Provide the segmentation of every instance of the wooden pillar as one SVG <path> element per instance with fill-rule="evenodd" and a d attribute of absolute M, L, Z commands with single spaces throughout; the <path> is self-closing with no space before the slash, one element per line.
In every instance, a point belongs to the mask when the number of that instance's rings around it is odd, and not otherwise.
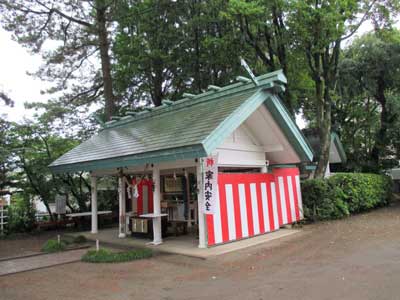
<path fill-rule="evenodd" d="M 125 238 L 126 236 L 126 217 L 125 219 L 126 211 L 126 207 L 125 186 L 125 181 L 124 181 L 122 176 L 121 175 L 118 179 L 119 187 L 118 186 L 119 198 L 119 233 L 118 237 L 121 238 Z"/>
<path fill-rule="evenodd" d="M 154 213 L 153 222 L 153 242 L 151 242 L 155 245 L 158 245 L 162 243 L 161 219 L 161 211 L 160 202 L 161 198 L 160 191 L 160 170 L 158 166 L 154 164 L 152 175 L 153 182 L 154 186 L 153 197 L 153 215 Z"/>
<path fill-rule="evenodd" d="M 202 206 L 204 198 L 203 183 L 203 176 L 201 159 L 200 158 L 196 166 L 197 183 L 198 191 L 197 199 L 198 205 L 198 217 L 199 243 L 198 247 L 201 248 L 205 248 L 207 247 L 206 240 L 206 226 L 205 215 L 203 212 L 203 208 Z"/>
<path fill-rule="evenodd" d="M 97 179 L 96 177 L 92 175 L 91 178 L 91 233 L 93 234 L 97 234 L 98 232 L 98 213 L 97 194 Z"/>

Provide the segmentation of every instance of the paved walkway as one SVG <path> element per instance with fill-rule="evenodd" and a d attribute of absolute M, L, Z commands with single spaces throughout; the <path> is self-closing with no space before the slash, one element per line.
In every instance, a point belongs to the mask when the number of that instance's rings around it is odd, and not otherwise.
<path fill-rule="evenodd" d="M 0 262 L 0 276 L 12 274 L 31 270 L 54 266 L 62 264 L 80 261 L 82 255 L 86 253 L 88 249 L 84 248 L 86 249 L 73 250 L 56 253 L 39 255 L 30 257 L 13 259 Z"/>
<path fill-rule="evenodd" d="M 113 228 L 101 230 L 96 234 L 92 234 L 89 232 L 80 232 L 71 235 L 83 235 L 89 240 L 94 241 L 98 239 L 100 243 L 100 246 L 107 246 L 112 248 L 129 249 L 137 247 L 141 248 L 145 247 L 153 249 L 154 252 L 182 255 L 204 259 L 211 258 L 239 250 L 262 244 L 301 232 L 301 230 L 289 229 L 281 229 L 277 231 L 238 241 L 204 249 L 198 248 L 198 241 L 194 236 L 186 235 L 175 237 L 168 237 L 163 240 L 163 244 L 155 246 L 147 244 L 151 241 L 150 240 L 131 237 L 129 236 L 125 238 L 118 238 L 118 229 Z"/>

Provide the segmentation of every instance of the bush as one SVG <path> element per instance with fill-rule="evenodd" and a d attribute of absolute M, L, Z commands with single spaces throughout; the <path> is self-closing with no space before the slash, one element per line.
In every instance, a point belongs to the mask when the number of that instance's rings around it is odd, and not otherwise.
<path fill-rule="evenodd" d="M 86 262 L 97 263 L 114 263 L 125 262 L 140 259 L 147 258 L 152 256 L 152 251 L 149 249 L 137 249 L 124 252 L 112 252 L 108 250 L 104 249 L 99 249 L 99 251 L 94 250 L 90 250 L 82 257 L 82 261 Z"/>
<path fill-rule="evenodd" d="M 314 179 L 305 181 L 302 185 L 303 208 L 305 217 L 311 221 L 322 220 L 336 219 L 345 217 L 349 215 L 349 211 L 347 206 L 341 198 L 341 191 L 339 188 L 330 186 L 327 179 Z"/>
<path fill-rule="evenodd" d="M 32 203 L 27 197 L 21 196 L 17 194 L 13 198 L 12 204 L 8 208 L 8 233 L 18 233 L 29 232 L 33 230 L 35 226 L 35 210 Z"/>
<path fill-rule="evenodd" d="M 79 244 L 84 243 L 85 243 L 87 242 L 87 238 L 86 237 L 82 235 L 79 235 L 73 238 L 73 243 Z"/>
<path fill-rule="evenodd" d="M 374 174 L 350 173 L 338 173 L 326 179 L 315 179 L 307 180 L 302 183 L 303 208 L 305 217 L 311 221 L 335 219 L 341 218 L 377 207 L 387 205 L 391 196 L 391 179 L 386 176 Z"/>
<path fill-rule="evenodd" d="M 357 213 L 381 206 L 387 205 L 391 197 L 392 185 L 391 179 L 387 176 L 374 174 L 344 173 L 339 173 L 329 178 L 328 181 L 330 185 L 339 187 L 342 191 L 342 199 L 348 204 L 349 212 L 352 213 Z"/>
<path fill-rule="evenodd" d="M 60 241 L 60 243 L 59 244 L 57 240 L 48 240 L 42 247 L 42 251 L 48 253 L 52 253 L 61 251 L 65 250 L 66 246 L 66 244 L 64 241 Z"/>

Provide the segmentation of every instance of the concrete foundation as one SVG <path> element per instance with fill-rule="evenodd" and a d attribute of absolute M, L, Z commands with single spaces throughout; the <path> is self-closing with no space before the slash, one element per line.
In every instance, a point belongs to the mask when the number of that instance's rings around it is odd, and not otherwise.
<path fill-rule="evenodd" d="M 98 239 L 100 243 L 100 247 L 105 246 L 126 249 L 137 247 L 143 248 L 144 247 L 151 248 L 156 252 L 163 253 L 176 254 L 205 259 L 243 249 L 272 241 L 281 238 L 295 234 L 300 232 L 300 230 L 288 229 L 282 229 L 281 230 L 234 242 L 203 249 L 198 247 L 198 241 L 194 236 L 190 235 L 175 237 L 169 237 L 165 238 L 164 243 L 156 246 L 149 244 L 150 240 L 138 238 L 128 237 L 125 239 L 118 239 L 118 229 L 116 228 L 100 230 L 96 235 L 89 232 L 74 233 L 73 235 L 83 235 L 89 240 L 94 241 Z"/>

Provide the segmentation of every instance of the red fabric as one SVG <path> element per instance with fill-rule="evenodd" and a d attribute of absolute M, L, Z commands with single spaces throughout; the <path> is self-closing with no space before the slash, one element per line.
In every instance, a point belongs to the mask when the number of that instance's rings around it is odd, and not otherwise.
<path fill-rule="evenodd" d="M 209 246 L 231 241 L 234 234 L 234 240 L 238 240 L 244 237 L 251 237 L 255 235 L 254 230 L 254 225 L 258 221 L 260 234 L 271 231 L 278 230 L 280 225 L 283 225 L 278 178 L 283 176 L 283 185 L 286 201 L 288 223 L 300 220 L 300 215 L 299 196 L 296 189 L 296 176 L 300 176 L 297 168 L 281 168 L 279 169 L 274 169 L 272 174 L 265 174 L 261 173 L 253 174 L 237 174 L 221 173 L 218 178 L 219 194 L 219 202 L 213 215 L 207 215 L 206 220 Z M 250 184 L 255 184 L 257 201 L 251 198 Z M 226 191 L 226 185 L 231 185 L 232 191 L 232 195 L 229 200 Z M 273 191 L 270 184 L 275 184 L 275 192 L 276 202 L 273 206 Z M 292 193 L 289 193 L 288 177 L 290 176 L 292 183 Z M 275 215 L 278 215 L 279 226 L 275 226 L 274 206 L 276 209 Z M 261 190 L 263 182 L 266 188 L 264 199 Z M 258 219 L 254 221 L 253 210 L 258 213 Z M 233 206 L 233 212 L 228 213 L 227 208 Z M 268 222 L 270 230 L 264 225 L 264 221 Z M 268 207 L 268 213 L 264 212 L 264 207 Z M 292 213 L 296 215 L 296 220 L 292 219 Z"/>
<path fill-rule="evenodd" d="M 147 205 L 148 209 L 148 213 L 152 213 L 153 211 L 153 188 L 152 190 L 153 185 L 152 180 L 146 179 L 142 179 L 138 184 L 137 189 L 138 187 L 138 193 L 139 195 L 137 201 L 137 205 L 138 215 L 143 214 L 144 205 L 143 200 L 144 202 L 143 196 L 144 192 L 143 191 L 143 187 L 146 186 L 148 191 L 148 197 L 147 201 L 148 201 Z"/>

